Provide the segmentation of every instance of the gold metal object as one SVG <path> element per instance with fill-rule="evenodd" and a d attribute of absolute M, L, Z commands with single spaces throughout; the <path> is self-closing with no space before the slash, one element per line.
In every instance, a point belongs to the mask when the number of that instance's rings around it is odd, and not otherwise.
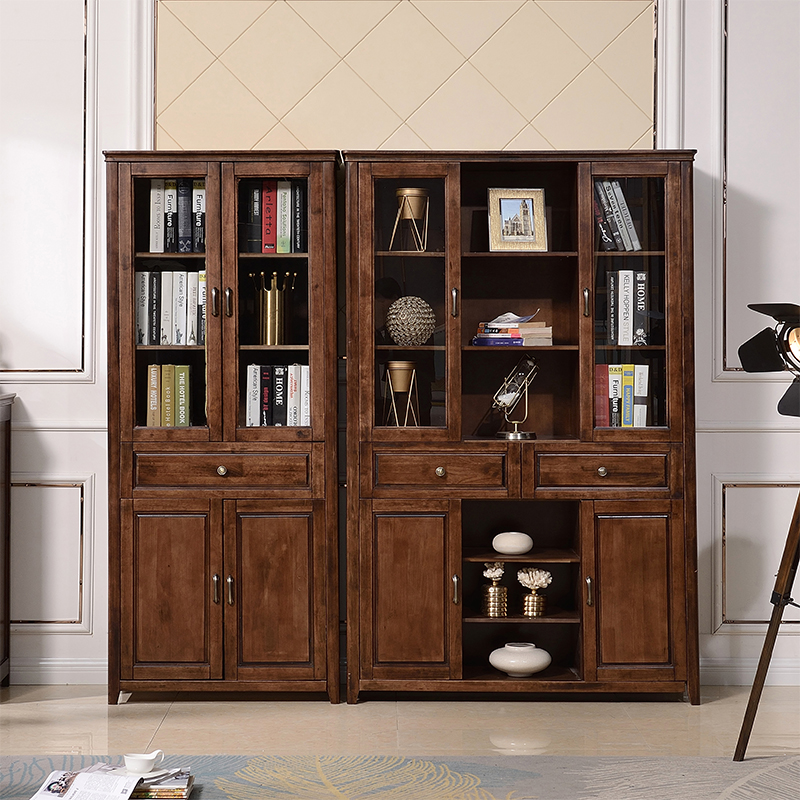
<path fill-rule="evenodd" d="M 593 593 L 593 582 L 591 577 L 587 577 L 585 580 L 587 588 L 586 606 L 593 606 L 594 602 Z"/>
<path fill-rule="evenodd" d="M 453 603 L 457 605 L 459 602 L 459 594 L 458 589 L 459 579 L 457 575 L 452 575 L 453 589 Z"/>
<path fill-rule="evenodd" d="M 444 477 L 446 474 L 446 470 L 444 467 L 440 466 L 435 469 L 435 475 L 438 477 Z"/>
<path fill-rule="evenodd" d="M 415 362 L 405 361 L 388 361 L 386 370 L 387 388 L 384 400 L 384 423 L 389 426 L 408 427 L 414 427 L 419 426 L 419 406 Z"/>
<path fill-rule="evenodd" d="M 398 209 L 388 249 L 392 251 L 399 228 L 401 235 L 397 238 L 400 245 L 399 251 L 412 251 L 420 252 L 426 250 L 427 244 L 429 205 L 429 194 L 427 190 L 419 188 L 398 188 L 396 192 Z M 407 229 L 407 236 L 404 236 L 403 228 Z M 411 246 L 401 246 L 407 243 Z"/>
<path fill-rule="evenodd" d="M 233 317 L 233 293 L 231 288 L 227 287 L 224 292 L 225 300 L 225 308 L 227 317 Z"/>
<path fill-rule="evenodd" d="M 211 292 L 211 314 L 215 317 L 219 316 L 219 292 L 218 288 L 214 287 Z"/>
<path fill-rule="evenodd" d="M 608 472 L 607 468 L 603 466 L 602 466 L 597 469 L 598 474 L 602 477 L 603 477 L 607 476 Z"/>
<path fill-rule="evenodd" d="M 544 616 L 546 603 L 546 598 L 533 592 L 524 596 L 523 615 L 527 617 L 539 617 Z"/>
<path fill-rule="evenodd" d="M 234 581 L 233 577 L 229 575 L 227 578 L 228 596 L 228 605 L 233 606 L 235 601 L 234 598 Z"/>
<path fill-rule="evenodd" d="M 501 431 L 497 433 L 497 437 L 512 440 L 531 439 L 536 437 L 534 432 L 520 431 L 518 427 L 527 420 L 528 412 L 528 387 L 535 377 L 539 370 L 536 360 L 531 357 L 522 357 L 505 379 L 493 398 L 493 407 L 502 410 L 507 423 L 513 425 L 513 431 Z M 515 409 L 524 397 L 524 416 L 518 420 L 509 419 Z"/>
<path fill-rule="evenodd" d="M 226 475 L 228 471 L 226 467 L 223 465 L 221 465 L 217 467 L 217 472 L 220 476 L 224 476 Z"/>
<path fill-rule="evenodd" d="M 254 283 L 256 294 L 256 311 L 259 327 L 258 334 L 259 344 L 274 345 L 286 344 L 286 323 L 288 316 L 288 307 L 291 293 L 295 288 L 297 273 L 285 272 L 282 276 L 275 270 L 270 277 L 265 271 L 258 275 L 251 272 L 250 276 Z M 256 279 L 260 277 L 260 282 Z"/>
<path fill-rule="evenodd" d="M 218 605 L 220 601 L 220 575 L 216 574 L 212 576 L 213 594 L 213 602 Z"/>
<path fill-rule="evenodd" d="M 483 601 L 482 606 L 482 612 L 484 616 L 493 617 L 503 617 L 507 616 L 507 587 L 499 585 L 498 581 L 493 581 L 492 584 L 485 584 L 482 588 Z"/>

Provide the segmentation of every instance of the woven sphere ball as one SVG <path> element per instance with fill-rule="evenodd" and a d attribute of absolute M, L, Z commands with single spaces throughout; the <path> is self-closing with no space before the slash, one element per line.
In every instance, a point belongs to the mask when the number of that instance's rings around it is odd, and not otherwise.
<path fill-rule="evenodd" d="M 400 346 L 419 346 L 425 344 L 433 333 L 436 325 L 435 314 L 431 306 L 422 299 L 415 296 L 404 296 L 397 300 L 389 307 L 386 320 L 386 328 L 392 340 Z"/>

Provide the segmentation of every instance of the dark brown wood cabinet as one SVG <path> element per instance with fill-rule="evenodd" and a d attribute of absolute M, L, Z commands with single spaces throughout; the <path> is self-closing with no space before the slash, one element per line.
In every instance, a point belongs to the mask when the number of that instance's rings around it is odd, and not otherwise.
<path fill-rule="evenodd" d="M 694 458 L 692 158 L 691 151 L 629 151 L 621 152 L 345 152 L 348 309 L 348 701 L 365 691 L 636 692 L 683 693 L 699 703 Z M 527 678 L 511 677 L 489 665 L 490 651 L 512 641 L 531 641 L 552 655 L 550 667 Z M 552 330 L 552 339 L 502 345 L 474 339 L 479 330 L 506 312 L 533 318 Z M 509 611 L 505 617 L 487 617 L 481 604 L 484 562 L 504 562 Z M 517 570 L 532 566 L 551 572 L 545 616 L 525 616 Z M 532 551 L 504 556 L 492 549 L 493 536 L 502 531 L 525 531 L 535 540 Z M 511 393 L 520 370 L 530 378 L 515 410 L 505 414 L 498 398 Z M 530 437 L 508 437 L 515 420 Z M 532 200 L 541 189 L 545 200 L 540 210 Z"/>
<path fill-rule="evenodd" d="M 335 154 L 330 152 L 209 153 L 107 152 L 108 221 L 110 542 L 109 702 L 117 702 L 120 690 L 229 690 L 326 692 L 333 703 L 339 696 L 336 420 L 330 401 L 336 388 Z"/>

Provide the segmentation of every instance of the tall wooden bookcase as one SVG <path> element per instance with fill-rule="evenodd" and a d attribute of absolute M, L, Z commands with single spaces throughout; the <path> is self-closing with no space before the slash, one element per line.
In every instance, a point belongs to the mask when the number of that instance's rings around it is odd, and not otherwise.
<path fill-rule="evenodd" d="M 623 152 L 470 153 L 345 152 L 348 271 L 348 532 L 347 536 L 348 700 L 353 703 L 363 691 L 614 692 L 688 693 L 692 703 L 699 702 L 694 457 L 692 151 L 627 151 Z M 510 347 L 472 344 L 479 325 L 504 313 L 535 314 L 552 329 L 552 343 Z M 620 187 L 641 249 L 603 249 L 596 220 L 596 182 Z M 509 427 L 492 403 L 494 395 L 525 358 L 534 358 L 538 370 L 512 420 L 529 411 L 521 430 L 536 433 L 529 440 L 497 437 Z M 489 666 L 490 651 L 513 641 L 532 642 L 552 654 L 552 665 L 531 677 L 513 678 Z M 552 573 L 544 617 L 524 617 L 517 571 L 530 565 Z M 487 212 L 491 188 L 518 205 L 502 218 L 538 213 L 547 235 L 498 227 L 491 238 Z M 608 398 L 617 366 L 647 368 L 647 388 L 639 399 L 624 385 L 624 401 L 639 404 L 635 427 Z M 499 619 L 482 613 L 483 563 L 504 562 L 509 614 Z M 613 315 L 628 314 L 631 298 L 612 283 L 644 274 L 638 289 L 646 334 L 643 344 L 631 345 Z M 525 555 L 501 555 L 491 548 L 495 533 L 520 530 L 532 536 L 535 547 Z M 387 324 L 387 307 L 399 298 L 418 297 L 427 304 L 403 321 Z M 414 384 L 410 394 L 387 379 L 399 362 L 410 362 Z M 435 324 L 422 341 L 406 334 L 432 312 Z M 416 214 L 403 209 L 412 197 L 425 198 Z M 543 190 L 544 206 L 537 210 L 532 190 Z"/>
<path fill-rule="evenodd" d="M 109 702 L 117 702 L 120 690 L 253 690 L 326 692 L 333 703 L 339 697 L 336 418 L 329 400 L 336 390 L 335 154 L 331 152 L 106 152 L 108 212 L 108 311 L 110 546 Z M 205 304 L 194 317 L 197 327 L 189 338 L 178 335 L 156 343 L 145 335 L 137 337 L 137 304 L 149 296 L 138 282 L 156 279 L 160 291 L 179 274 L 205 274 Z M 205 242 L 185 252 L 160 252 L 160 244 L 151 247 L 151 194 L 161 192 L 159 180 L 205 190 L 205 217 L 190 217 L 202 228 Z M 293 364 L 304 366 L 310 388 L 301 424 L 267 424 L 271 418 L 248 419 L 248 391 L 263 391 L 251 378 L 265 367 L 282 367 L 272 373 L 287 376 Z M 303 239 L 290 243 L 289 252 L 263 251 L 251 197 L 268 186 L 272 192 L 285 184 Z M 166 385 L 171 366 L 188 367 L 188 385 L 175 386 L 175 418 L 148 419 L 148 403 L 168 405 L 168 397 L 149 392 L 149 380 L 158 373 Z M 272 302 L 282 307 L 281 334 L 263 332 Z M 278 298 L 262 290 L 262 285 L 282 291 Z"/>

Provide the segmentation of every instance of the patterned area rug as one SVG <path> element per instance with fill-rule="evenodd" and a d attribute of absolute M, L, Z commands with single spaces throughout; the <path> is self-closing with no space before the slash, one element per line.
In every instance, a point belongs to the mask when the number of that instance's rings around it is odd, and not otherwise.
<path fill-rule="evenodd" d="M 723 758 L 504 756 L 448 757 L 424 758 L 381 756 L 171 756 L 162 766 L 189 767 L 196 776 L 192 800 L 416 800 L 794 800 L 800 797 L 800 757 L 752 758 L 738 764 Z M 98 761 L 120 763 L 120 757 L 84 756 L 0 756 L 0 796 L 5 800 L 29 800 L 53 769 L 80 769 Z"/>

